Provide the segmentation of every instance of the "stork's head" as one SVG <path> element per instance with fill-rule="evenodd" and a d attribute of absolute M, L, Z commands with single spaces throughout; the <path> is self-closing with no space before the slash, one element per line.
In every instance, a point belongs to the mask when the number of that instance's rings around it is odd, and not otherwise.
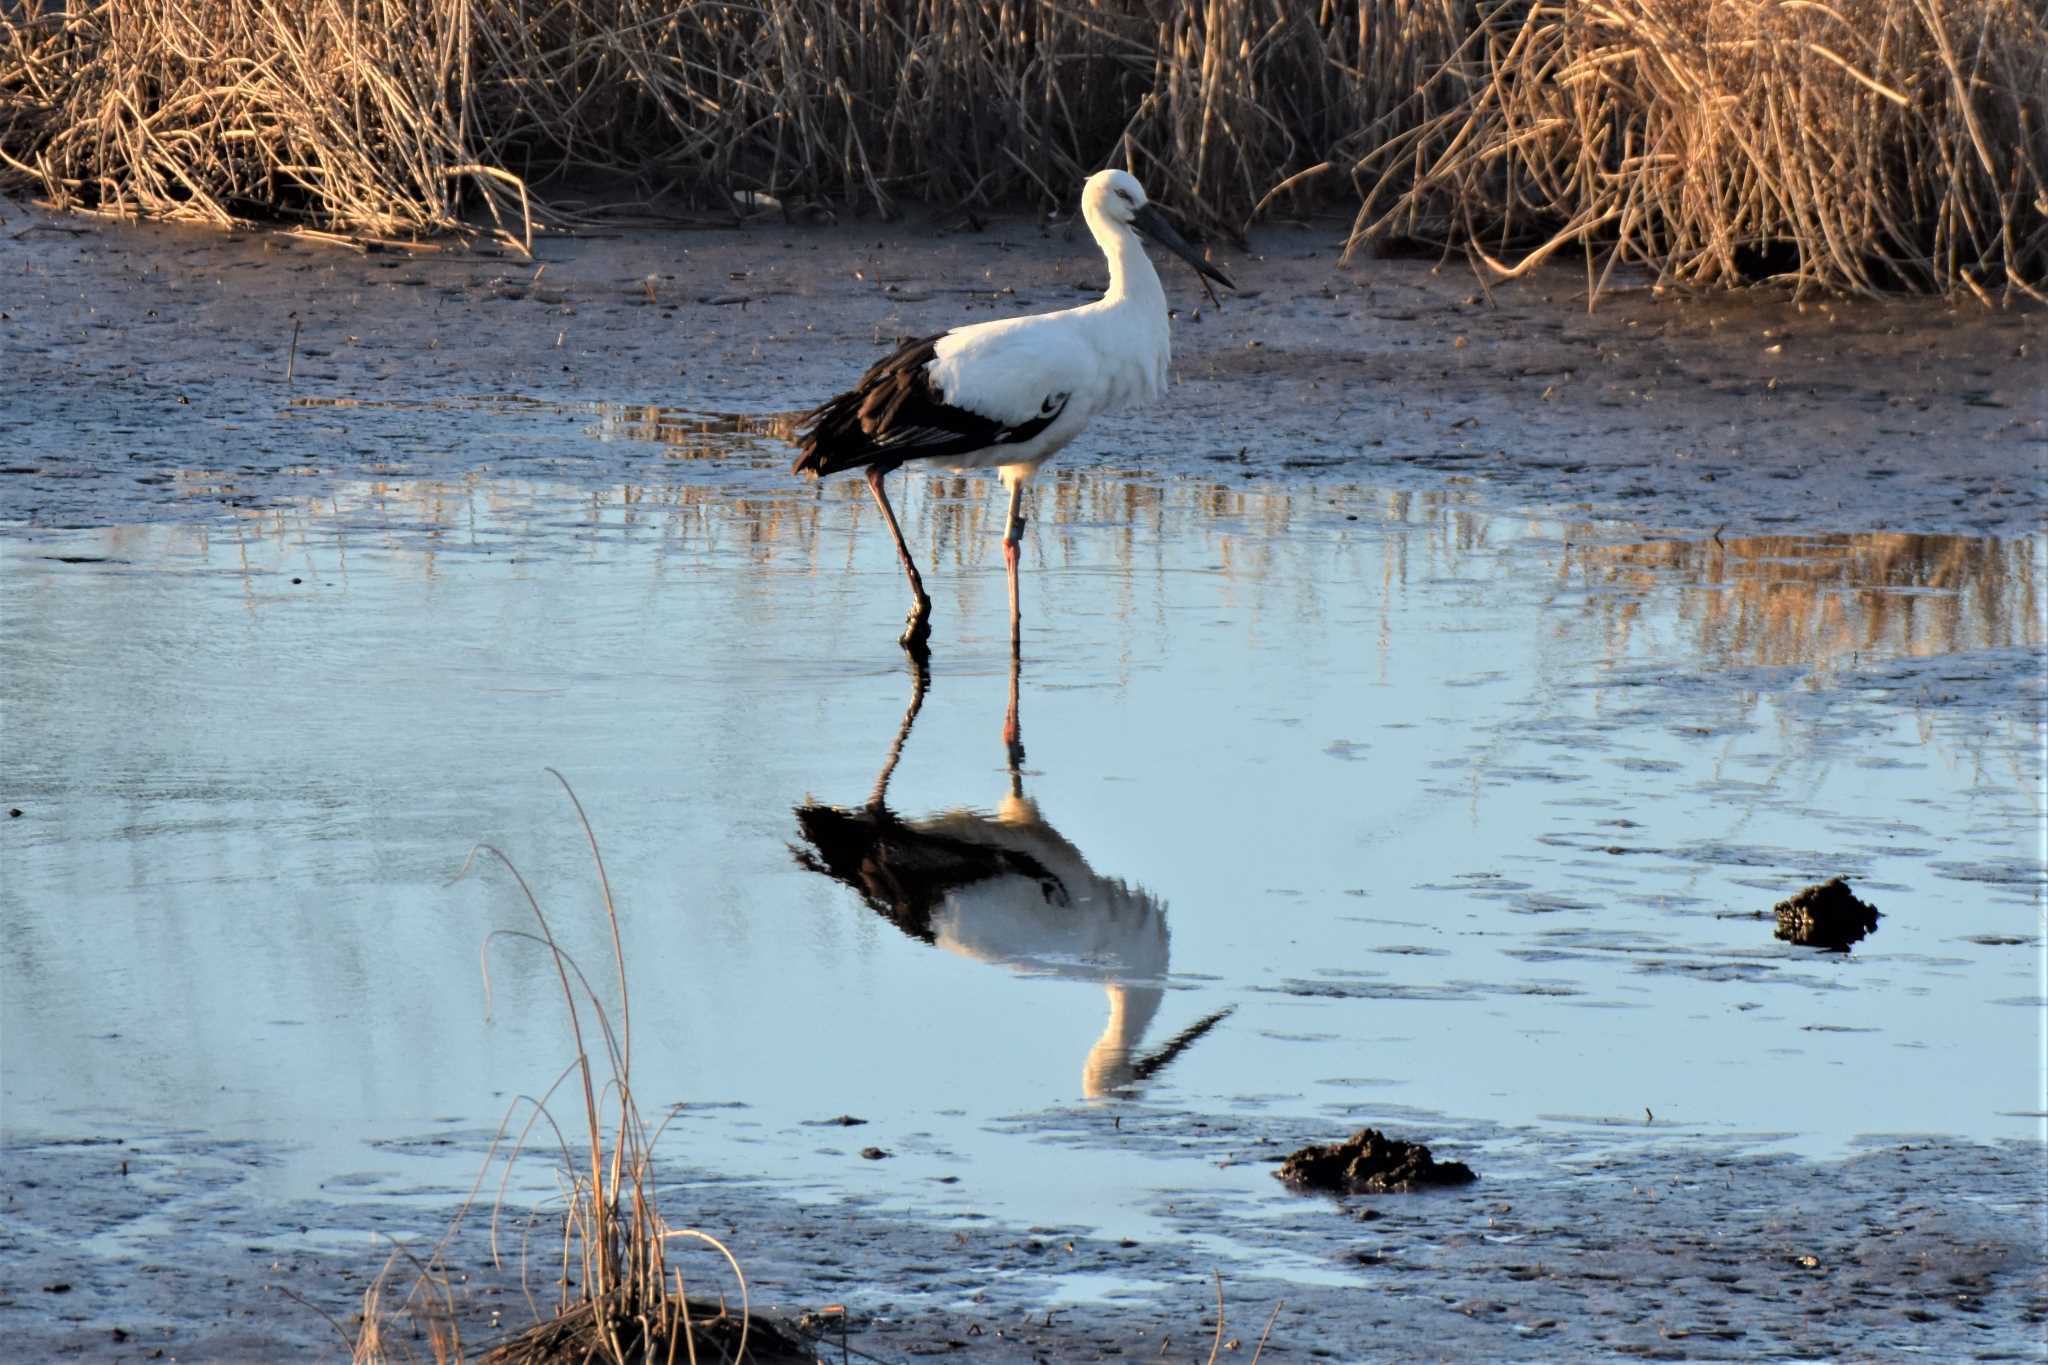
<path fill-rule="evenodd" d="M 1148 208 L 1148 198 L 1141 184 L 1129 172 L 1117 169 L 1105 169 L 1094 174 L 1085 182 L 1082 195 L 1082 209 L 1115 224 L 1133 225 L 1140 211 Z"/>
<path fill-rule="evenodd" d="M 1178 233 L 1157 207 L 1151 204 L 1137 179 L 1124 170 L 1106 169 L 1091 176 L 1084 184 L 1082 199 L 1083 212 L 1097 232 L 1098 240 L 1103 240 L 1102 229 L 1131 228 L 1173 251 L 1201 274 L 1229 288 L 1235 288 L 1229 279 L 1205 261 Z"/>

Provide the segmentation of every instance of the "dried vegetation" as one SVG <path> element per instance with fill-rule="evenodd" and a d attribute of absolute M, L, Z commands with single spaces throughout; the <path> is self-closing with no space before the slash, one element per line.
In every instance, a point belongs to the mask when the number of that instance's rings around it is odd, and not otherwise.
<path fill-rule="evenodd" d="M 69 207 L 217 222 L 277 217 L 357 235 L 412 237 L 482 222 L 524 243 L 535 225 L 680 201 L 729 213 L 772 203 L 810 214 L 1062 204 L 1087 170 L 1122 162 L 1206 231 L 1236 234 L 1256 212 L 1361 203 L 1351 245 L 1395 239 L 1471 250 L 1484 269 L 1509 272 L 1568 246 L 1584 250 L 1596 276 L 1639 263 L 1669 282 L 1717 285 L 1775 275 L 1826 288 L 2037 291 L 2048 265 L 2048 19 L 2041 0 L 1690 0 L 1467 4 L 1449 0 L 1081 0 L 984 4 L 974 0 L 765 0 L 749 5 L 675 0 L 9 0 L 0 5 L 0 181 Z"/>
<path fill-rule="evenodd" d="M 1583 248 L 1596 284 L 1622 263 L 1645 264 L 1666 282 L 1718 286 L 1771 275 L 1858 293 L 1900 288 L 1942 292 L 2007 287 L 2041 300 L 2048 255 L 2048 15 L 2035 0 L 1611 0 L 1492 10 L 1456 68 L 1465 92 L 1454 109 L 1363 148 L 1352 166 L 1364 189 L 1353 242 L 1398 233 L 1469 244 L 1499 274 L 1513 274 L 1570 245 Z M 1520 253 L 1513 267 L 1486 254 Z"/>
<path fill-rule="evenodd" d="M 464 1217 L 422 1258 L 401 1247 L 365 1293 L 357 1333 L 348 1339 L 354 1365 L 457 1365 L 474 1358 L 482 1365 L 669 1365 L 754 1360 L 766 1365 L 814 1358 L 801 1342 L 773 1322 L 747 1311 L 745 1277 L 729 1249 L 706 1232 L 672 1226 L 657 1207 L 652 1148 L 660 1130 L 647 1128 L 631 1085 L 631 1012 L 619 919 L 597 841 L 574 791 L 557 772 L 590 849 L 611 941 L 618 1003 L 616 1022 L 592 981 L 563 948 L 537 898 L 509 858 L 488 844 L 475 851 L 497 862 L 515 883 L 535 928 L 498 930 L 485 940 L 486 988 L 490 950 L 501 940 L 537 947 L 555 972 L 576 1057 L 544 1093 L 516 1101 L 500 1134 L 501 1143 L 519 1114 L 526 1116 L 505 1157 L 505 1181 L 518 1154 L 536 1134 L 552 1135 L 561 1158 L 563 1209 L 553 1280 L 558 1292 L 551 1315 L 526 1290 L 536 1321 L 475 1357 L 461 1335 L 462 1309 L 443 1258 Z M 688 1297 L 681 1269 L 670 1260 L 669 1243 L 684 1240 L 707 1244 L 722 1257 L 741 1291 L 741 1307 Z M 578 1086 L 584 1126 L 573 1136 L 558 1125 L 549 1104 L 564 1085 Z M 393 1302 L 392 1274 L 407 1264 L 415 1273 L 408 1289 Z M 499 1251 L 494 1207 L 491 1252 Z M 534 1269 L 521 1254 L 522 1277 Z"/>

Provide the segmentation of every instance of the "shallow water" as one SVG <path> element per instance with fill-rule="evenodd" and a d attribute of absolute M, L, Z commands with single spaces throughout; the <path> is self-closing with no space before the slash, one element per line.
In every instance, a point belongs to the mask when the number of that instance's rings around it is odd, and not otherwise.
<path fill-rule="evenodd" d="M 493 940 L 488 1003 L 478 955 L 489 931 L 533 926 L 502 870 L 451 880 L 479 840 L 512 857 L 587 973 L 610 971 L 588 851 L 549 765 L 572 781 L 603 846 L 631 967 L 634 1084 L 644 1109 L 686 1105 L 664 1142 L 676 1160 L 813 1194 L 1136 1234 L 1190 1200 L 1265 1197 L 1265 1167 L 1079 1139 L 1154 1105 L 1218 1120 L 1297 1116 L 1301 1140 L 1326 1140 L 1368 1118 L 1486 1148 L 1508 1170 L 1518 1144 L 1597 1135 L 1838 1155 L 1871 1132 L 2022 1138 L 2042 1134 L 2042 596 L 2048 542 L 1876 533 L 1692 541 L 1485 509 L 1461 491 L 1049 469 L 1026 534 L 1025 653 L 1015 681 L 1023 760 L 1012 768 L 1000 489 L 978 480 L 910 479 L 899 501 L 937 603 L 933 675 L 905 734 L 917 683 L 893 641 L 906 600 L 891 551 L 858 482 L 795 485 L 771 442 L 682 414 L 496 404 L 508 449 L 546 452 L 453 481 L 356 482 L 247 517 L 18 535 L 0 544 L 10 782 L 1 906 L 6 1125 L 28 1134 L 191 1129 L 295 1144 L 279 1191 L 467 1180 L 411 1159 L 420 1138 L 491 1130 L 516 1095 L 545 1089 L 571 1056 L 555 974 L 529 941 Z M 1029 837 L 1022 896 L 939 897 L 934 924 L 891 923 L 881 896 L 824 873 L 796 813 L 807 802 L 862 813 L 893 750 L 885 801 L 902 825 L 976 844 Z M 1771 903 L 1837 873 L 1884 913 L 1875 935 L 1841 955 L 1776 942 Z M 578 443 L 657 438 L 673 458 L 644 485 L 587 476 Z M 1077 1279 L 1081 1300 L 1127 1289 Z"/>

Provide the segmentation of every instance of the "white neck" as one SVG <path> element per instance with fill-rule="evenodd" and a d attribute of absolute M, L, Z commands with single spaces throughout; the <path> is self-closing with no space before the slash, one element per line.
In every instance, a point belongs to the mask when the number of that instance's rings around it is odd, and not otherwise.
<path fill-rule="evenodd" d="M 1131 301 L 1141 307 L 1149 305 L 1163 312 L 1165 304 L 1163 290 L 1157 274 L 1137 234 L 1128 224 L 1111 223 L 1091 210 L 1085 216 L 1092 234 L 1107 258 L 1109 281 L 1103 302 L 1113 305 Z"/>

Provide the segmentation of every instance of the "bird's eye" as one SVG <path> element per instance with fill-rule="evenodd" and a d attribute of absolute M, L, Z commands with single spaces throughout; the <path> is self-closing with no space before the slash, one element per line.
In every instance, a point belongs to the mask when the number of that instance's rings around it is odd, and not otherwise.
<path fill-rule="evenodd" d="M 1122 188 L 1118 188 L 1113 192 L 1121 199 L 1128 204 L 1133 203 L 1132 197 L 1128 191 Z"/>

